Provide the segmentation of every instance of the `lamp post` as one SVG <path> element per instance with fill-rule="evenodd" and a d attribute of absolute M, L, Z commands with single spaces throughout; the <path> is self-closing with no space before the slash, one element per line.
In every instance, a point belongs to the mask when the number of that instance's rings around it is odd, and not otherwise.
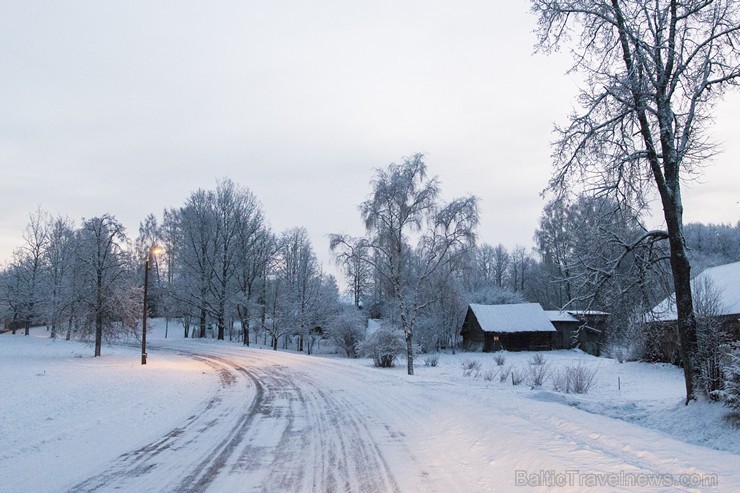
<path fill-rule="evenodd" d="M 145 262 L 144 285 L 143 315 L 142 324 L 142 343 L 141 364 L 144 365 L 147 363 L 146 340 L 146 328 L 148 313 L 148 278 L 150 259 L 152 255 L 156 255 L 162 251 L 161 247 L 155 245 L 150 248 L 146 255 Z"/>

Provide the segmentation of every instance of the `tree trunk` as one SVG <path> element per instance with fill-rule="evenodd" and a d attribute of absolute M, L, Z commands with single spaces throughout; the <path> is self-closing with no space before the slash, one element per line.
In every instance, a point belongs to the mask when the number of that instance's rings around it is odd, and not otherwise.
<path fill-rule="evenodd" d="M 405 336 L 406 343 L 407 369 L 408 375 L 414 375 L 413 350 L 413 339 L 411 331 L 406 331 Z"/>
<path fill-rule="evenodd" d="M 205 308 L 201 307 L 199 323 L 200 331 L 199 337 L 201 338 L 205 338 L 206 336 L 206 328 L 207 316 Z"/>
<path fill-rule="evenodd" d="M 222 316 L 223 313 L 220 309 L 219 314 L 217 321 L 217 339 L 220 340 L 224 340 L 225 338 L 225 321 L 223 315 Z"/>
<path fill-rule="evenodd" d="M 686 404 L 695 397 L 694 382 L 694 370 L 692 358 L 697 346 L 696 321 L 693 308 L 693 301 L 691 289 L 691 279 L 690 264 L 686 254 L 686 249 L 683 234 L 683 227 L 681 219 L 681 205 L 674 203 L 672 207 L 664 208 L 666 222 L 669 234 L 670 252 L 670 261 L 673 278 L 677 316 L 677 328 L 679 340 L 679 353 L 683 364 L 686 393 Z"/>
<path fill-rule="evenodd" d="M 103 303 L 102 294 L 102 273 L 99 272 L 97 276 L 97 288 L 95 312 L 95 345 L 94 356 L 97 357 L 101 356 L 102 336 L 103 329 L 102 310 Z"/>

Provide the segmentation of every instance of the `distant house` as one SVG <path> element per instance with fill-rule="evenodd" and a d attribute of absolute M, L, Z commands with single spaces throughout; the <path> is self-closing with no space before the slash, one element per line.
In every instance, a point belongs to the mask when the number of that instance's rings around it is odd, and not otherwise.
<path fill-rule="evenodd" d="M 523 303 L 521 304 L 491 305 L 469 304 L 461 332 L 464 347 L 468 349 L 476 349 L 481 348 L 485 353 L 504 349 L 514 351 L 552 349 L 554 336 L 557 331 L 545 312 L 538 303 Z"/>
<path fill-rule="evenodd" d="M 736 340 L 740 340 L 740 262 L 736 262 L 706 269 L 692 280 L 691 284 L 695 306 L 699 296 L 708 296 L 712 298 L 715 314 L 727 332 Z M 653 308 L 648 315 L 648 321 L 653 323 L 672 328 L 676 327 L 677 313 L 674 293 Z M 710 293 L 701 293 L 708 290 Z"/>
<path fill-rule="evenodd" d="M 463 347 L 469 350 L 481 349 L 485 352 L 504 350 L 509 351 L 563 349 L 578 347 L 598 356 L 603 339 L 605 321 L 608 314 L 604 312 L 575 310 L 567 311 L 546 311 L 537 303 L 524 303 L 520 304 L 490 305 L 469 304 L 461 332 Z"/>

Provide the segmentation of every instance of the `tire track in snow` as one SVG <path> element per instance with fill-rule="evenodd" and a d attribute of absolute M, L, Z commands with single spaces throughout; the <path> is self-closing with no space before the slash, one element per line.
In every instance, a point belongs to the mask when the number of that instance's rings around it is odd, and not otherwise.
<path fill-rule="evenodd" d="M 69 492 L 92 492 L 111 489 L 146 491 L 203 491 L 209 481 L 233 448 L 233 440 L 248 426 L 261 397 L 261 386 L 255 380 L 240 383 L 237 365 L 226 360 L 213 358 L 203 355 L 190 356 L 205 363 L 214 369 L 221 383 L 219 390 L 209 399 L 198 413 L 189 417 L 185 424 L 170 431 L 163 437 L 136 450 L 123 454 L 106 470 L 70 488 Z M 243 393 L 241 387 L 246 383 L 252 384 L 256 389 L 248 406 L 239 408 L 240 413 L 235 417 L 232 413 L 238 400 L 243 401 L 252 393 Z M 212 422 L 222 424 L 226 419 L 228 426 L 212 426 Z M 198 454 L 205 455 L 198 463 Z M 196 470 L 199 474 L 186 474 Z M 238 399 L 234 399 L 234 394 L 238 394 Z M 189 481 L 186 485 L 183 476 Z"/>
<path fill-rule="evenodd" d="M 214 482 L 213 489 L 217 491 L 258 491 L 262 492 L 281 491 L 352 491 L 373 492 L 400 491 L 377 443 L 358 411 L 347 402 L 327 393 L 305 375 L 288 367 L 268 362 L 245 363 L 245 369 L 264 385 L 265 393 L 261 401 L 262 412 L 255 420 L 253 436 L 245 437 L 242 450 L 232 460 L 230 471 Z M 272 430 L 272 441 L 266 446 L 259 430 Z"/>
<path fill-rule="evenodd" d="M 123 454 L 104 471 L 72 487 L 68 491 L 85 492 L 118 490 L 125 491 L 175 491 L 179 492 L 226 491 L 288 492 L 323 491 L 399 492 L 399 488 L 365 417 L 344 397 L 328 392 L 300 371 L 275 363 L 267 354 L 238 352 L 224 348 L 197 348 L 177 351 L 211 366 L 219 378 L 221 386 L 200 411 L 162 437 L 136 450 Z"/>

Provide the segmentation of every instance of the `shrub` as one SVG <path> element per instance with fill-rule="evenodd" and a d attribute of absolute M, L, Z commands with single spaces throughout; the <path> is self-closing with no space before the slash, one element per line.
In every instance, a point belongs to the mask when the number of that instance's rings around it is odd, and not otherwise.
<path fill-rule="evenodd" d="M 462 361 L 463 376 L 473 376 L 477 377 L 479 375 L 481 367 L 480 361 L 467 359 Z"/>
<path fill-rule="evenodd" d="M 510 365 L 506 367 L 502 367 L 500 372 L 499 375 L 500 382 L 504 382 L 508 379 L 513 367 L 514 366 Z"/>
<path fill-rule="evenodd" d="M 716 398 L 722 400 L 726 406 L 730 407 L 736 411 L 740 411 L 740 342 L 735 342 L 732 344 L 726 344 L 722 346 L 723 353 L 721 361 L 722 372 L 724 381 L 721 389 L 714 391 L 712 395 Z M 736 417 L 739 413 L 735 413 Z"/>
<path fill-rule="evenodd" d="M 436 367 L 438 366 L 439 360 L 439 354 L 437 353 L 432 353 L 434 354 L 429 354 L 424 358 L 424 362 L 425 366 Z"/>
<path fill-rule="evenodd" d="M 529 360 L 529 365 L 532 366 L 542 366 L 546 365 L 548 359 L 544 357 L 544 355 L 538 353 L 533 355 L 532 356 Z"/>
<path fill-rule="evenodd" d="M 492 381 L 496 376 L 499 372 L 497 369 L 493 368 L 494 369 L 489 369 L 485 371 L 483 375 L 483 379 L 486 381 Z"/>
<path fill-rule="evenodd" d="M 524 381 L 526 374 L 524 370 L 520 370 L 513 368 L 511 370 L 511 376 L 512 384 L 516 386 L 517 385 L 519 385 Z"/>
<path fill-rule="evenodd" d="M 553 389 L 560 392 L 582 394 L 587 393 L 594 383 L 596 373 L 595 369 L 591 369 L 579 362 L 573 366 L 567 366 L 560 370 L 553 378 Z"/>
<path fill-rule="evenodd" d="M 401 354 L 405 352 L 405 346 L 403 340 L 396 334 L 390 331 L 383 329 L 379 329 L 368 337 L 358 345 L 359 353 L 364 356 L 372 358 L 375 366 L 385 368 L 394 366 L 396 358 Z"/>
<path fill-rule="evenodd" d="M 541 387 L 550 375 L 550 367 L 545 360 L 543 362 L 534 364 L 530 362 L 527 372 L 527 380 L 528 384 L 532 387 Z"/>
<path fill-rule="evenodd" d="M 494 354 L 494 361 L 496 362 L 497 366 L 503 366 L 506 360 L 506 357 L 503 351 L 499 351 Z"/>
<path fill-rule="evenodd" d="M 620 363 L 623 363 L 625 360 L 625 352 L 623 348 L 621 347 L 616 347 L 611 352 L 612 356 Z"/>

